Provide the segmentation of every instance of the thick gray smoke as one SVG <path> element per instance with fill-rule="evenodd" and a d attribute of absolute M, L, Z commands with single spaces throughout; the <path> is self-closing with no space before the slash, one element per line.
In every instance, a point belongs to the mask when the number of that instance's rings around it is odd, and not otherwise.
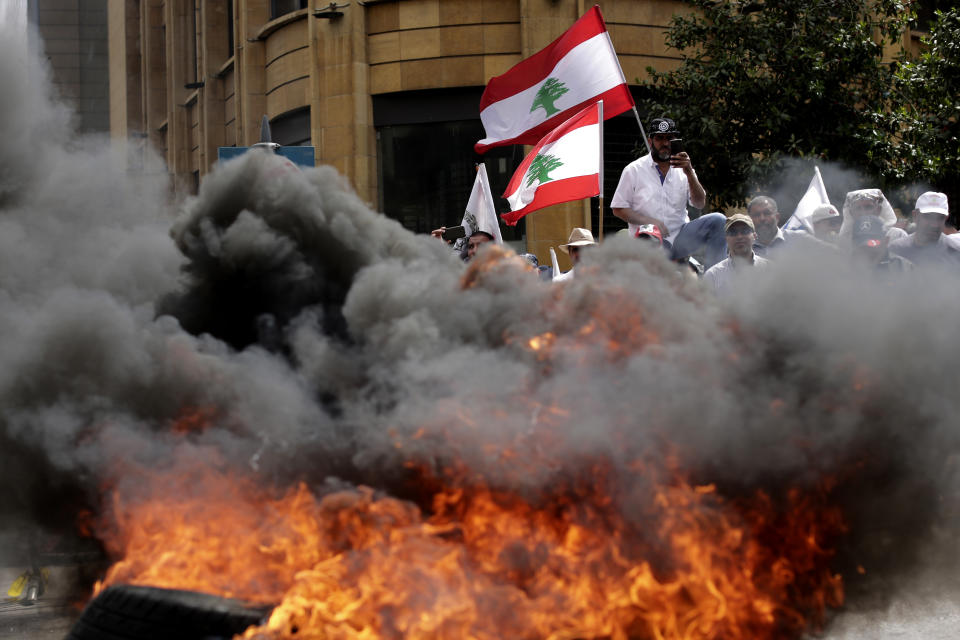
<path fill-rule="evenodd" d="M 937 584 L 940 596 L 960 592 L 947 578 L 926 579 L 928 566 L 955 566 L 958 509 L 956 364 L 960 355 L 952 318 L 960 316 L 952 275 L 923 272 L 879 280 L 852 267 L 843 253 L 785 254 L 768 272 L 753 274 L 723 302 L 676 275 L 672 264 L 627 239 L 613 239 L 588 257 L 576 280 L 559 287 L 543 283 L 519 263 L 482 255 L 468 271 L 438 240 L 415 236 L 365 205 L 331 167 L 299 171 L 273 155 L 251 153 L 220 168 L 202 183 L 199 195 L 171 208 L 164 180 L 131 173 L 107 143 L 72 137 L 69 112 L 51 100 L 40 64 L 12 65 L 13 56 L 0 55 L 0 86 L 17 88 L 0 96 L 0 297 L 0 468 L 7 491 L 0 498 L 3 523 L 69 527 L 78 507 L 95 506 L 101 483 L 123 484 L 128 467 L 174 467 L 179 455 L 206 456 L 280 483 L 302 478 L 317 486 L 330 477 L 403 493 L 410 461 L 436 471 L 460 463 L 487 482 L 536 495 L 601 459 L 626 480 L 632 463 L 673 454 L 697 481 L 712 482 L 733 495 L 759 487 L 811 486 L 827 474 L 839 477 L 837 498 L 848 510 L 852 530 L 838 561 L 866 566 L 867 577 L 851 584 L 853 614 L 835 624 L 839 638 L 884 637 L 884 629 L 911 628 L 909 605 Z M 207 425 L 184 437 L 172 426 L 198 410 Z M 621 510 L 631 513 L 630 491 L 623 491 Z M 549 346 L 535 351 L 531 337 Z"/>

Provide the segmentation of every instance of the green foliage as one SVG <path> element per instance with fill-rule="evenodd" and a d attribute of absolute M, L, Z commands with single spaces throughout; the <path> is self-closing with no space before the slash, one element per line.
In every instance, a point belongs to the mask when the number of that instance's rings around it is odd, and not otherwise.
<path fill-rule="evenodd" d="M 901 56 L 895 75 L 895 89 L 897 104 L 890 112 L 898 128 L 896 162 L 892 170 L 897 179 L 927 183 L 951 196 L 951 205 L 960 205 L 960 185 L 957 178 L 960 173 L 960 9 L 955 8 L 945 12 L 937 12 L 928 34 L 921 39 L 923 51 L 918 58 L 911 60 L 905 55 Z"/>
<path fill-rule="evenodd" d="M 526 186 L 531 186 L 538 181 L 543 184 L 552 180 L 548 173 L 557 167 L 562 166 L 562 162 L 554 156 L 539 154 L 533 160 L 528 171 Z"/>
<path fill-rule="evenodd" d="M 554 102 L 560 97 L 570 91 L 564 84 L 555 78 L 548 78 L 546 82 L 541 86 L 536 95 L 530 110 L 531 113 L 542 107 L 545 111 L 548 118 L 560 110 L 554 106 Z"/>
<path fill-rule="evenodd" d="M 894 70 L 881 60 L 885 45 L 898 44 L 910 14 L 906 3 L 898 0 L 772 0 L 763 2 L 691 0 L 694 11 L 674 16 L 668 31 L 667 45 L 680 51 L 683 60 L 677 70 L 663 73 L 650 69 L 649 100 L 637 106 L 650 118 L 663 114 L 675 118 L 713 206 L 720 207 L 742 203 L 747 194 L 762 188 L 781 167 L 786 156 L 845 162 L 879 178 L 885 177 L 896 125 L 888 116 Z"/>

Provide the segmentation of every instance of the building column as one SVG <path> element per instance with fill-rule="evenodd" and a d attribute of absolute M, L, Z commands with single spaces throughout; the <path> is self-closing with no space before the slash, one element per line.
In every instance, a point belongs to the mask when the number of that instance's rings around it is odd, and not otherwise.
<path fill-rule="evenodd" d="M 199 166 L 201 177 L 210 172 L 217 160 L 218 147 L 225 145 L 225 130 L 224 91 L 223 83 L 216 76 L 219 69 L 229 57 L 227 33 L 234 26 L 227 22 L 227 11 L 224 2 L 203 2 L 199 26 L 200 38 L 199 56 L 200 78 L 205 84 L 199 91 L 200 126 L 199 155 Z"/>
<path fill-rule="evenodd" d="M 317 162 L 332 165 L 351 181 L 361 198 L 368 202 L 376 202 L 376 144 L 369 85 L 369 78 L 367 54 L 365 9 L 356 2 L 341 9 L 343 16 L 330 19 L 311 17 L 310 33 L 312 52 L 311 87 L 311 136 L 317 151 Z M 318 1 L 320 8 L 326 6 Z"/>
<path fill-rule="evenodd" d="M 140 41 L 140 0 L 109 0 L 108 6 L 109 84 L 111 88 L 110 95 L 110 130 L 113 137 L 120 140 L 125 140 L 131 136 L 142 135 L 144 131 L 144 120 L 142 106 L 142 86 Z"/>
<path fill-rule="evenodd" d="M 262 116 L 266 113 L 265 78 L 265 43 L 255 38 L 261 27 L 269 21 L 269 0 L 237 0 L 236 14 L 239 25 L 236 47 L 235 79 L 237 146 L 249 146 L 259 141 Z"/>

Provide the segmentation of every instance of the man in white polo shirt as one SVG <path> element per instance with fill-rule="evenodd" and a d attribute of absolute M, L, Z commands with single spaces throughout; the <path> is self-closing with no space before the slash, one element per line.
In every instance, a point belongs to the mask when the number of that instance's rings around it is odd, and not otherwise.
<path fill-rule="evenodd" d="M 937 192 L 924 192 L 917 200 L 913 215 L 916 229 L 913 234 L 890 242 L 889 248 L 890 252 L 903 257 L 919 266 L 943 266 L 953 268 L 960 268 L 960 252 L 952 242 L 948 242 L 943 232 L 949 213 L 947 195 Z"/>
<path fill-rule="evenodd" d="M 754 267 L 765 267 L 769 264 L 768 260 L 755 254 L 753 249 L 756 238 L 754 223 L 749 216 L 742 214 L 735 214 L 725 221 L 725 239 L 729 252 L 729 256 L 711 267 L 703 274 L 703 280 L 711 290 L 722 295 L 738 274 Z"/>
<path fill-rule="evenodd" d="M 641 225 L 653 224 L 659 229 L 665 242 L 670 244 L 673 259 L 683 259 L 704 248 L 707 268 L 724 257 L 725 243 L 723 228 L 726 218 L 722 213 L 709 213 L 690 222 L 687 212 L 687 204 L 702 210 L 706 203 L 706 194 L 696 175 L 687 152 L 671 153 L 671 140 L 679 138 L 679 133 L 673 120 L 666 118 L 656 118 L 651 123 L 648 137 L 651 153 L 632 162 L 624 168 L 610 205 L 613 214 L 627 222 L 632 236 Z"/>

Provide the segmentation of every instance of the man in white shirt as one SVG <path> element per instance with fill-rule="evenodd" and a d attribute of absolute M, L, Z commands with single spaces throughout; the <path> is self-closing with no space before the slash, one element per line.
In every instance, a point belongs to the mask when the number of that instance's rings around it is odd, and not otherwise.
<path fill-rule="evenodd" d="M 918 198 L 913 214 L 916 229 L 913 234 L 890 242 L 889 249 L 891 253 L 901 256 L 919 266 L 943 266 L 955 269 L 960 267 L 960 253 L 952 243 L 948 242 L 943 232 L 949 213 L 947 196 L 939 192 L 925 192 Z"/>
<path fill-rule="evenodd" d="M 776 201 L 771 197 L 764 195 L 758 195 L 751 199 L 747 207 L 747 215 L 753 220 L 756 236 L 756 240 L 753 247 L 754 253 L 761 256 L 768 256 L 768 251 L 775 250 L 786 242 L 784 231 L 779 227 L 779 211 Z"/>
<path fill-rule="evenodd" d="M 721 294 L 727 289 L 738 274 L 756 266 L 763 267 L 768 265 L 769 261 L 762 257 L 755 255 L 753 248 L 756 236 L 753 220 L 749 216 L 742 214 L 735 214 L 726 221 L 724 228 L 729 257 L 715 264 L 704 273 L 703 280 L 714 292 Z"/>
<path fill-rule="evenodd" d="M 611 201 L 612 213 L 627 222 L 632 236 L 641 225 L 653 224 L 659 229 L 664 241 L 670 245 L 673 259 L 685 258 L 704 248 L 707 267 L 723 259 L 725 244 L 723 229 L 725 218 L 722 213 L 709 213 L 690 222 L 687 212 L 687 204 L 702 210 L 706 203 L 706 194 L 693 169 L 689 155 L 682 151 L 675 154 L 671 153 L 671 140 L 680 138 L 674 121 L 668 118 L 656 118 L 651 123 L 648 138 L 651 153 L 632 162 L 624 168 L 617 188 Z"/>

